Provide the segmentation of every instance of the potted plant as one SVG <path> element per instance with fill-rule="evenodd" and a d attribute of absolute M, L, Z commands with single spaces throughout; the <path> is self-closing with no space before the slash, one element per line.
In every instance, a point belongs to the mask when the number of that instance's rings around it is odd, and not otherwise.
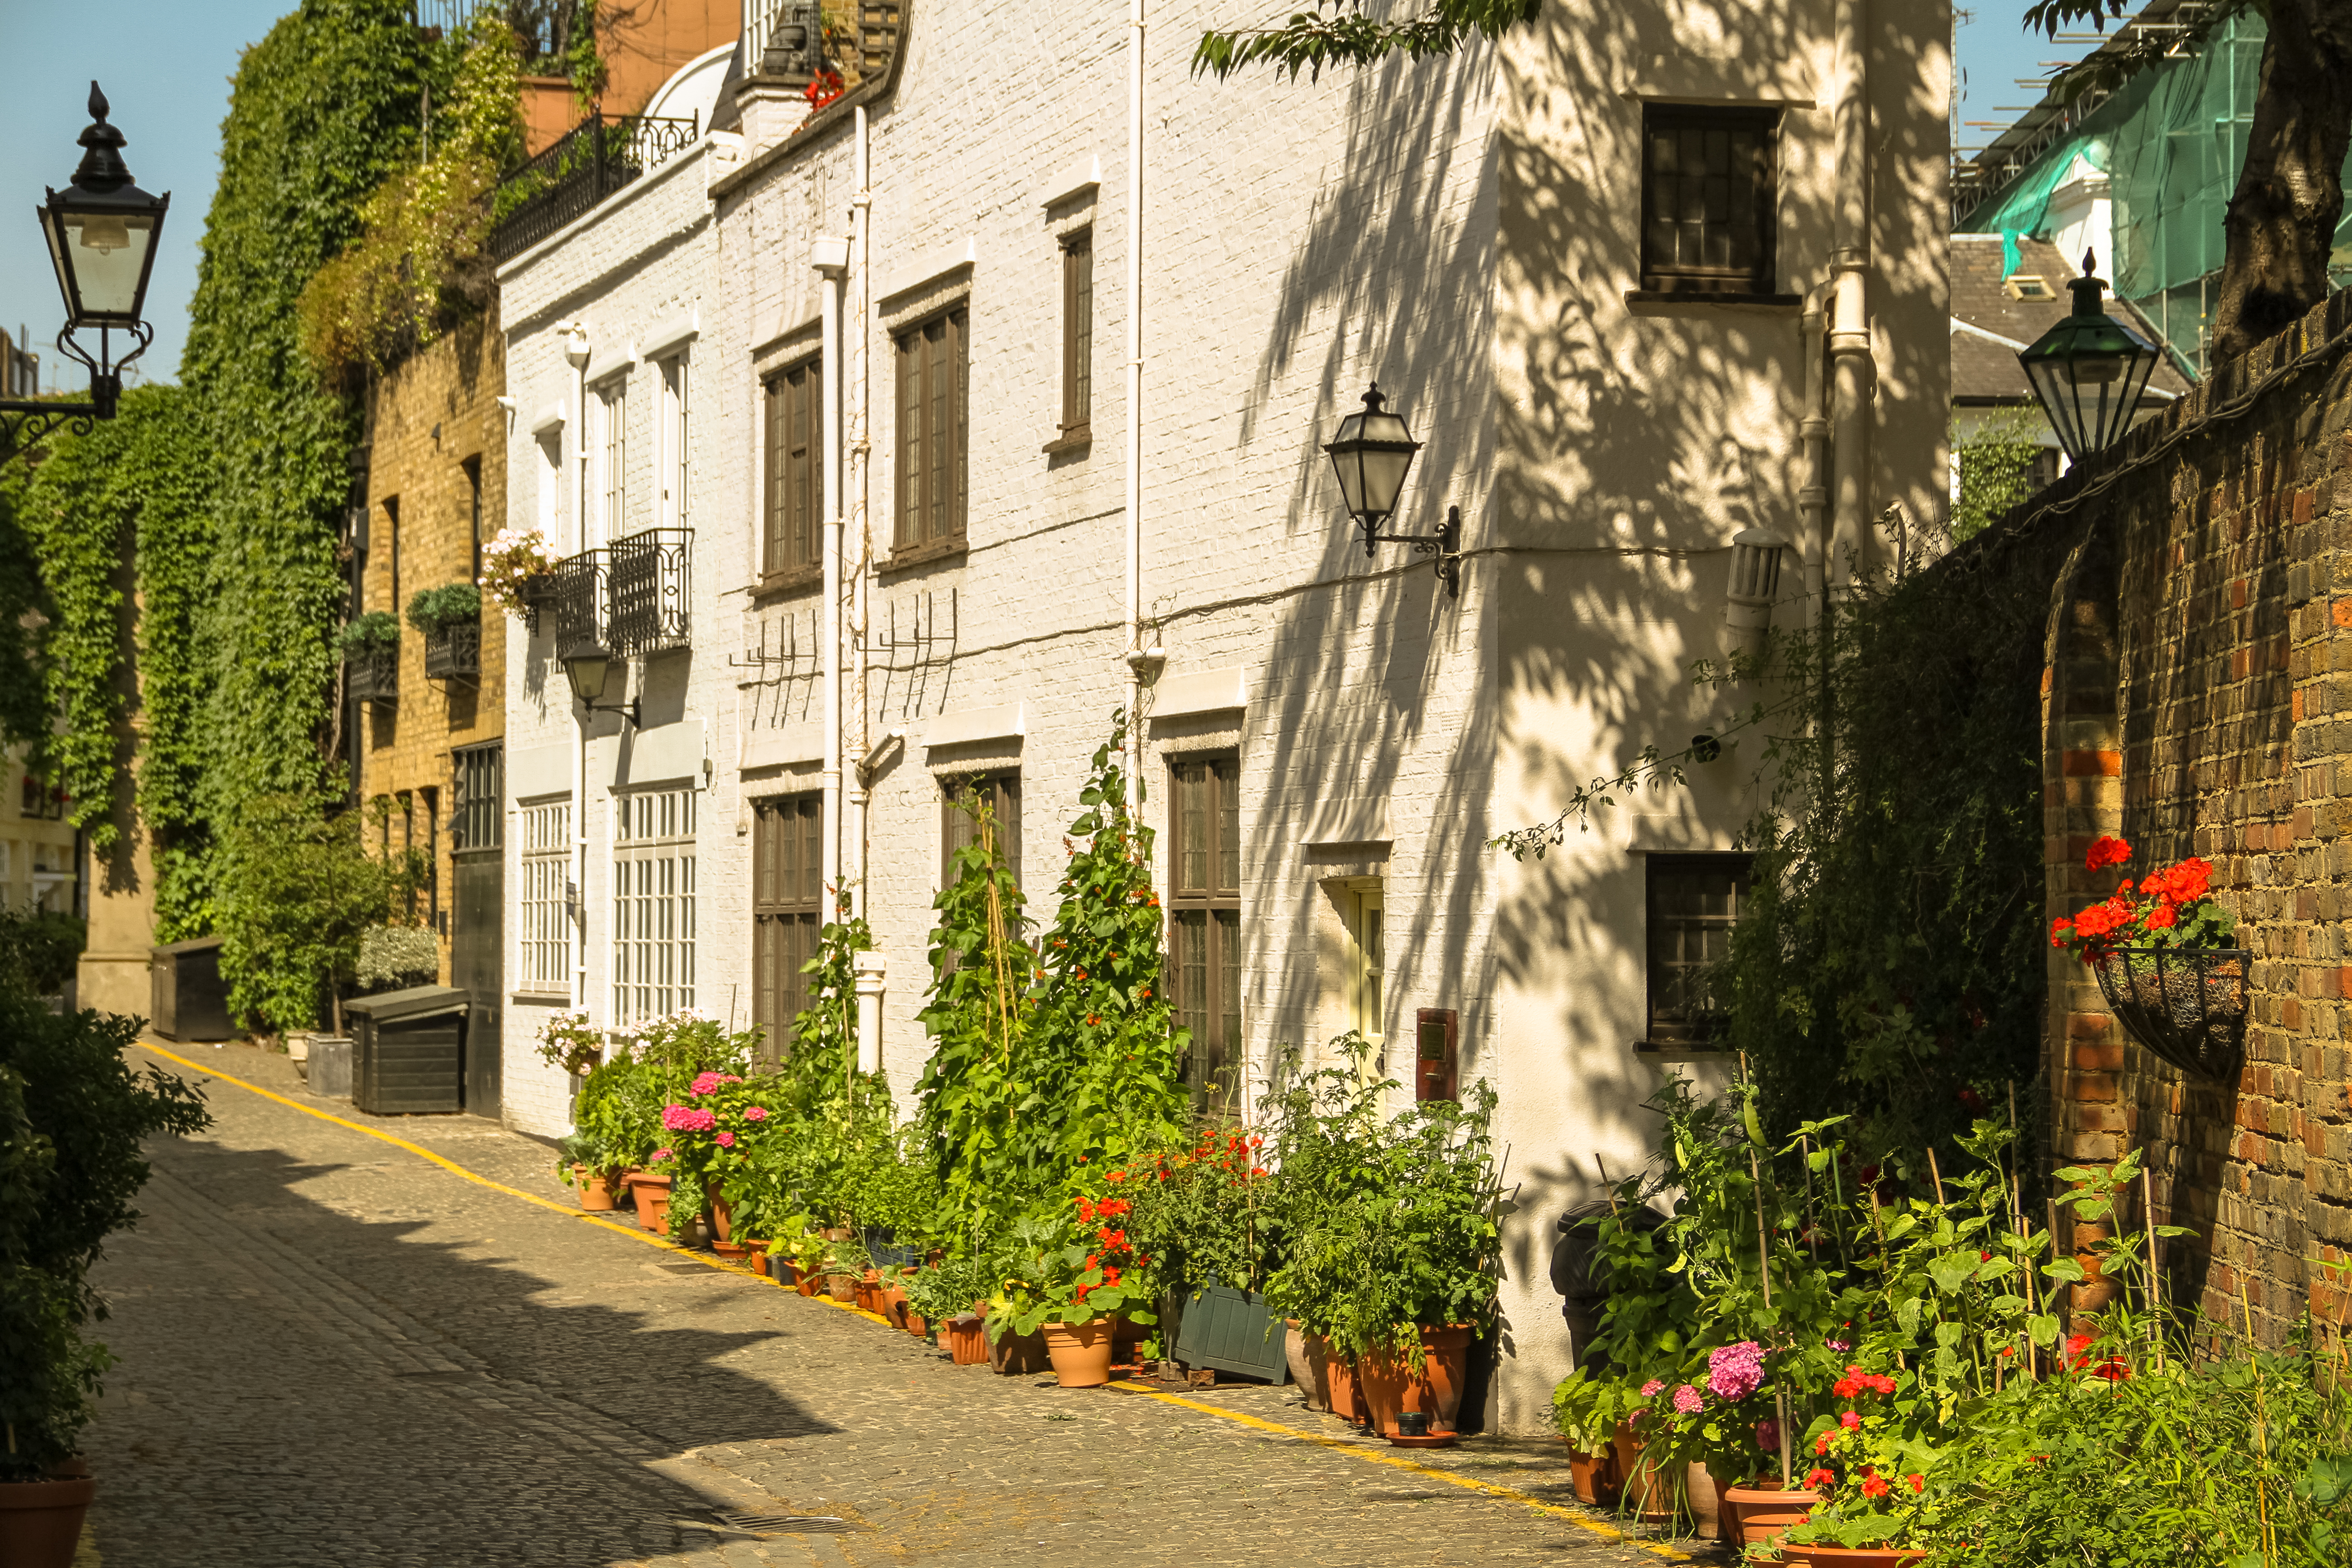
<path fill-rule="evenodd" d="M 501 529 L 483 546 L 478 588 L 489 602 L 509 614 L 528 616 L 553 593 L 560 559 L 541 530 L 533 529 Z"/>
<path fill-rule="evenodd" d="M 2071 950 L 2093 969 L 2111 1010 L 2137 1040 L 2158 1057 L 2195 1076 L 2234 1083 L 2242 1049 L 2253 954 L 2230 943 L 2235 918 L 2210 896 L 2211 865 L 2194 857 L 2121 883 L 2109 899 L 2052 922 L 2051 944 Z M 2094 872 L 2127 864 L 2134 851 L 2120 838 L 2102 836 L 2086 854 L 2086 868 Z"/>
<path fill-rule="evenodd" d="M 1015 1226 L 1009 1269 L 986 1317 L 990 1330 L 1018 1339 L 1043 1332 L 1045 1349 L 1062 1387 L 1100 1387 L 1109 1381 L 1117 1314 L 1148 1324 L 1157 1319 L 1142 1307 L 1139 1283 L 1127 1279 L 1139 1266 L 1123 1222 L 1131 1203 L 1117 1196 L 1096 1201 L 1077 1194 L 1068 1205 L 1026 1216 Z"/>
<path fill-rule="evenodd" d="M 355 700 L 385 704 L 397 700 L 399 620 L 388 611 L 375 611 L 358 616 L 340 628 L 336 640 L 345 666 L 347 693 Z"/>
<path fill-rule="evenodd" d="M 972 1310 L 975 1302 L 983 1300 L 996 1286 L 986 1262 L 968 1252 L 947 1258 L 908 1277 L 905 1288 L 910 1319 L 918 1316 L 936 1329 L 957 1364 L 980 1364 L 989 1358 L 982 1317 Z"/>
<path fill-rule="evenodd" d="M 575 1132 L 557 1142 L 557 1172 L 561 1180 L 578 1190 L 581 1208 L 589 1212 L 612 1212 L 616 1206 L 617 1174 L 610 1163 L 599 1142 L 584 1133 Z"/>
<path fill-rule="evenodd" d="M 857 1304 L 859 1289 L 871 1267 L 871 1258 L 860 1237 L 845 1229 L 826 1234 L 820 1266 L 829 1293 L 835 1300 L 845 1305 Z"/>
<path fill-rule="evenodd" d="M 428 679 L 467 679 L 479 677 L 481 592 L 474 584 L 460 582 L 416 592 L 405 610 L 405 620 L 424 637 L 424 668 Z"/>
<path fill-rule="evenodd" d="M 1939 1524 L 1941 1494 L 1927 1481 L 1938 1458 L 1933 1446 L 1889 1404 L 1900 1385 L 1895 1374 L 1867 1371 L 1856 1363 L 1835 1386 L 1843 1408 L 1821 1419 L 1808 1435 L 1811 1465 L 1805 1486 L 1822 1500 L 1805 1521 L 1780 1538 L 1783 1557 L 1820 1568 L 1899 1568 L 1920 1560 Z"/>

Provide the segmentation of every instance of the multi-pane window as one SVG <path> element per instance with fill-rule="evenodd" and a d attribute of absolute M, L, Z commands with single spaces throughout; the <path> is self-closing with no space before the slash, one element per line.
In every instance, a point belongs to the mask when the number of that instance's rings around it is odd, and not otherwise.
<path fill-rule="evenodd" d="M 1350 1025 L 1373 1046 L 1376 1058 L 1385 1042 L 1385 949 L 1384 888 L 1377 884 L 1359 889 L 1348 897 Z"/>
<path fill-rule="evenodd" d="M 821 795 L 803 794 L 753 802 L 753 1022 L 766 1032 L 761 1049 L 765 1059 L 775 1062 L 790 1053 L 794 1018 L 809 1005 L 808 979 L 802 969 L 814 956 L 823 918 Z"/>
<path fill-rule="evenodd" d="M 967 312 L 959 307 L 907 330 L 897 337 L 898 441 L 896 546 L 903 549 L 960 537 L 965 532 L 967 389 L 965 344 Z"/>
<path fill-rule="evenodd" d="M 770 576 L 820 565 L 822 478 L 818 432 L 821 411 L 821 362 L 813 359 L 780 373 L 766 383 L 767 497 L 763 571 Z"/>
<path fill-rule="evenodd" d="M 1063 293 L 1064 350 L 1062 374 L 1061 437 L 1066 441 L 1087 437 L 1090 428 L 1093 284 L 1092 233 L 1090 228 L 1076 232 L 1063 242 Z"/>
<path fill-rule="evenodd" d="M 1230 757 L 1179 760 L 1171 765 L 1169 900 L 1173 992 L 1178 1025 L 1192 1031 L 1185 1076 L 1196 1108 L 1221 1114 L 1232 1111 L 1241 1055 L 1240 837 L 1238 820 L 1238 760 Z"/>
<path fill-rule="evenodd" d="M 661 418 L 657 454 L 660 526 L 677 528 L 688 527 L 688 362 L 682 353 L 662 363 Z"/>
<path fill-rule="evenodd" d="M 684 788 L 618 795 L 614 797 L 613 1024 L 625 1028 L 695 1005 L 695 791 Z"/>
<path fill-rule="evenodd" d="M 1771 294 L 1776 286 L 1775 239 L 1777 110 L 1651 105 L 1644 110 L 1641 287 L 1652 290 Z"/>
<path fill-rule="evenodd" d="M 454 750 L 452 756 L 455 789 L 450 824 L 453 852 L 498 848 L 501 843 L 502 743 L 493 742 Z"/>
<path fill-rule="evenodd" d="M 1647 861 L 1648 1044 L 1673 1046 L 1705 1046 L 1719 1030 L 1724 1012 L 1711 987 L 1717 967 L 1728 957 L 1731 935 L 1747 896 L 1750 859 L 1747 855 L 1652 855 Z"/>
<path fill-rule="evenodd" d="M 626 474 L 626 377 L 614 377 L 597 395 L 603 432 L 597 478 L 601 501 L 600 514 L 601 543 L 627 533 Z"/>
<path fill-rule="evenodd" d="M 569 993 L 572 975 L 570 872 L 572 861 L 571 804 L 561 800 L 520 806 L 521 867 L 520 989 L 541 994 Z"/>
<path fill-rule="evenodd" d="M 481 551 L 485 542 L 481 459 L 478 457 L 466 459 L 460 465 L 466 479 L 467 491 L 470 576 L 477 579 L 480 576 Z"/>
<path fill-rule="evenodd" d="M 955 855 L 978 838 L 982 814 L 974 808 L 984 803 L 994 851 L 1019 884 L 1022 868 L 1020 801 L 1020 782 L 1016 773 L 981 776 L 966 776 L 944 781 L 942 792 L 942 885 L 955 879 Z"/>

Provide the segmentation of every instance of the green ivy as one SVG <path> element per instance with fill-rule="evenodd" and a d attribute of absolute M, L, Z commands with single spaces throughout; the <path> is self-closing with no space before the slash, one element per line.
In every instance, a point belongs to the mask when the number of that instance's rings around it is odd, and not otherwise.
<path fill-rule="evenodd" d="M 2034 493 L 2034 477 L 2047 447 L 2040 440 L 2049 426 L 2037 408 L 2011 408 L 1995 411 L 1971 431 L 1963 435 L 1956 422 L 1949 439 L 1959 482 L 1951 514 L 1950 531 L 1955 542 L 1965 542 Z"/>

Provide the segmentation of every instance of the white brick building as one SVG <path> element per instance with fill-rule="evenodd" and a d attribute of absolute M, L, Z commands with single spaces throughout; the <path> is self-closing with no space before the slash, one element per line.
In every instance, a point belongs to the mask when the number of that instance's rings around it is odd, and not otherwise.
<path fill-rule="evenodd" d="M 1273 1051 L 1363 1026 L 1410 1085 L 1420 1011 L 1453 1014 L 1460 1075 L 1494 1083 L 1517 1207 L 1507 1228 L 1497 1420 L 1539 1429 L 1571 1351 L 1547 1272 L 1557 1215 L 1647 1153 L 1646 1099 L 1675 1048 L 1671 951 L 1705 938 L 1696 895 L 1735 874 L 1726 852 L 1751 809 L 1752 741 L 1523 864 L 1482 847 L 1655 744 L 1672 752 L 1735 702 L 1690 685 L 1690 662 L 1720 653 L 1732 534 L 1762 526 L 1791 538 L 1784 616 L 1892 502 L 1930 520 L 1943 506 L 1946 5 L 1887 0 L 1864 36 L 1853 0 L 1791 12 L 1551 5 L 1537 27 L 1444 61 L 1326 73 L 1320 84 L 1190 75 L 1201 30 L 1252 19 L 1233 4 L 1155 5 L 1143 35 L 1142 205 L 1131 211 L 1128 6 L 1076 1 L 1013 18 L 969 0 L 908 0 L 847 100 L 810 120 L 791 87 L 738 68 L 719 89 L 717 131 L 500 268 L 513 420 L 509 522 L 542 524 L 567 552 L 676 522 L 680 424 L 691 594 L 686 646 L 616 664 L 605 701 L 642 701 L 642 730 L 600 714 L 583 754 L 550 613 L 509 671 L 509 875 L 517 898 L 506 1069 L 508 1115 L 531 1131 L 562 1130 L 565 1086 L 530 1054 L 533 992 L 613 1022 L 634 1003 L 690 1000 L 740 1024 L 755 1016 L 753 845 L 824 786 L 823 586 L 793 530 L 823 521 L 821 401 L 824 259 L 841 264 L 843 618 L 866 617 L 866 711 L 844 661 L 844 876 L 855 876 L 857 759 L 872 753 L 863 900 L 887 963 L 881 1059 L 906 1108 L 927 1047 L 916 1015 L 943 849 L 942 780 L 982 773 L 1015 782 L 1031 914 L 1049 918 L 1057 844 L 1140 647 L 1143 774 L 1167 882 L 1174 767 L 1230 769 L 1237 866 L 1196 917 L 1238 939 L 1201 1000 L 1239 1076 L 1262 1080 Z M 1458 599 L 1402 544 L 1366 557 L 1320 449 L 1375 377 L 1423 443 L 1391 527 L 1426 534 L 1455 506 L 1465 523 Z M 1830 401 L 1846 457 L 1803 513 L 1807 293 L 1827 286 L 1843 231 L 1869 317 L 1823 363 L 1865 379 Z M 1142 628 L 1128 624 L 1130 255 L 1142 248 L 1136 556 Z M 1707 165 L 1681 184 L 1699 204 L 1645 231 L 1641 170 L 1671 149 Z M 948 488 L 910 522 L 902 468 L 928 433 Z M 1088 300 L 1090 405 L 1071 405 L 1070 291 Z M 584 939 L 562 903 L 560 861 L 585 826 Z M 628 949 L 648 989 L 616 993 L 616 925 L 649 918 L 658 931 Z M 625 384 L 622 484 L 605 473 L 606 392 Z M 1845 62 L 1857 70 L 1861 137 L 1834 135 Z"/>

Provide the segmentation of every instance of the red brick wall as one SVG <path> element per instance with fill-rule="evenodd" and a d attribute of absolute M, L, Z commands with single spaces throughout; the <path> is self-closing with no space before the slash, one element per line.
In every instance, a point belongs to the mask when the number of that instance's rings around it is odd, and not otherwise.
<path fill-rule="evenodd" d="M 2107 1162 L 2141 1148 L 2152 1171 L 2156 1217 L 2196 1233 L 2170 1245 L 2165 1268 L 2175 1298 L 2279 1340 L 2307 1305 L 2331 1317 L 2338 1305 L 2312 1260 L 2352 1258 L 2352 1116 L 2340 1002 L 2352 993 L 2345 921 L 2352 907 L 2352 442 L 2344 426 L 2352 405 L 2352 296 L 2343 296 L 2231 367 L 2110 456 L 2038 499 L 2011 526 L 2077 535 L 2053 591 L 2046 689 L 2045 815 L 2050 915 L 2067 914 L 2111 890 L 2118 873 L 2086 874 L 2081 857 L 2098 833 L 2119 832 L 2137 849 L 2133 874 L 2195 853 L 2213 862 L 2215 887 L 2255 957 L 2243 1067 L 2233 1083 L 2187 1076 L 2147 1053 L 2109 1017 L 2089 972 L 2053 952 L 2048 1040 L 2053 1155 L 2062 1163 Z"/>

